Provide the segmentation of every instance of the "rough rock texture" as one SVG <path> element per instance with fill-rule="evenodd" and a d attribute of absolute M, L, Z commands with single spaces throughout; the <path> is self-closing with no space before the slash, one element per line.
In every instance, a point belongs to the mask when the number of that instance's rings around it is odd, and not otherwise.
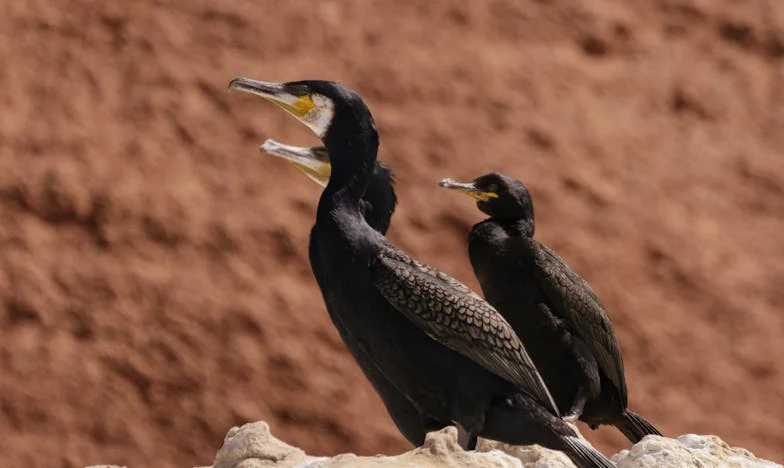
<path fill-rule="evenodd" d="M 269 136 L 293 144 L 315 144 L 315 137 L 283 112 L 252 96 L 226 91 L 229 79 L 240 74 L 274 81 L 318 76 L 346 82 L 367 98 L 381 133 L 381 156 L 397 173 L 400 206 L 389 236 L 414 257 L 438 266 L 476 287 L 465 250 L 467 231 L 481 216 L 469 200 L 435 187 L 440 177 L 468 178 L 498 168 L 528 182 L 536 204 L 537 234 L 589 280 L 608 306 L 624 353 L 632 406 L 668 434 L 709 433 L 779 461 L 784 433 L 784 287 L 784 1 L 778 0 L 284 0 L 25 0 L 0 2 L 0 451 L 0 466 L 71 468 L 99 462 L 139 467 L 184 467 L 211 460 L 228 428 L 249 421 L 267 419 L 281 438 L 311 453 L 393 454 L 408 450 L 331 325 L 308 265 L 306 249 L 319 189 L 286 163 L 259 154 L 256 146 Z M 608 454 L 630 446 L 615 430 L 584 431 L 584 435 Z"/>
<path fill-rule="evenodd" d="M 741 448 L 731 447 L 719 438 L 715 436 L 701 436 L 693 434 L 687 434 L 676 439 L 652 436 L 647 437 L 635 445 L 629 450 L 624 450 L 613 458 L 620 468 L 686 468 L 690 467 L 709 468 L 713 467 L 730 468 L 774 468 L 783 466 L 777 463 L 757 458 L 749 451 Z"/>
<path fill-rule="evenodd" d="M 388 466 L 445 467 L 455 467 L 466 466 L 509 468 L 526 467 L 542 467 L 565 468 L 574 466 L 564 454 L 539 447 L 513 447 L 513 456 L 495 449 L 496 444 L 482 440 L 478 452 L 467 452 L 461 449 L 457 442 L 457 430 L 453 427 L 447 427 L 440 431 L 428 434 L 425 444 L 421 447 L 396 456 L 359 456 L 352 454 L 342 454 L 332 458 L 310 456 L 300 449 L 289 445 L 272 436 L 268 425 L 264 422 L 255 422 L 231 429 L 226 436 L 223 446 L 216 455 L 213 468 L 256 468 L 272 466 L 281 467 L 295 467 L 302 466 L 331 468 L 344 467 Z"/>
<path fill-rule="evenodd" d="M 295 467 L 352 468 L 380 466 L 397 467 L 429 467 L 566 468 L 575 466 L 564 454 L 537 446 L 525 447 L 510 446 L 482 440 L 476 452 L 464 452 L 457 443 L 457 432 L 452 426 L 429 434 L 423 446 L 400 455 L 367 457 L 345 454 L 330 458 L 310 456 L 300 449 L 289 445 L 272 436 L 268 425 L 264 422 L 255 422 L 231 429 L 227 435 L 223 446 L 217 454 L 212 468 L 230 468 Z M 649 435 L 630 450 L 624 450 L 613 458 L 620 468 L 774 468 L 782 465 L 757 458 L 746 450 L 730 447 L 716 436 L 701 436 L 691 434 L 682 436 L 678 440 Z"/>

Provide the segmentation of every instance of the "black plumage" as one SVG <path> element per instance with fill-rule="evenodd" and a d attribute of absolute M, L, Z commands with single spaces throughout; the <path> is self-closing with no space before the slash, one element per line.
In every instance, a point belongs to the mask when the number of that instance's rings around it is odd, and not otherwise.
<path fill-rule="evenodd" d="M 406 255 L 366 223 L 361 214 L 360 201 L 367 187 L 376 159 L 378 136 L 369 110 L 353 91 L 332 82 L 310 81 L 282 84 L 261 83 L 244 79 L 240 86 L 252 86 L 301 120 L 320 136 L 329 153 L 332 165 L 331 178 L 320 199 L 315 224 L 311 232 L 310 255 L 311 265 L 332 319 L 342 324 L 359 348 L 370 356 L 374 364 L 421 412 L 438 421 L 454 421 L 470 433 L 514 444 L 537 444 L 563 451 L 580 467 L 613 467 L 612 463 L 577 436 L 571 427 L 561 419 L 553 401 L 516 334 L 500 314 L 460 283 L 435 269 L 418 263 Z M 313 105 L 301 102 L 300 96 L 307 96 Z"/>
<path fill-rule="evenodd" d="M 420 413 L 404 394 L 397 389 L 375 365 L 370 357 L 353 339 L 341 322 L 334 322 L 341 336 L 357 361 L 366 377 L 382 400 L 388 413 L 401 434 L 414 446 L 422 445 L 428 432 L 450 425 L 450 421 L 437 421 Z M 392 171 L 378 160 L 374 166 L 369 185 L 360 202 L 360 209 L 363 217 L 370 227 L 382 234 L 386 233 L 397 203 L 397 199 L 394 189 L 394 179 Z M 323 186 L 328 184 L 331 169 L 327 149 L 323 147 L 304 148 L 281 144 L 273 140 L 268 140 L 261 148 L 268 153 L 289 160 L 317 183 Z M 463 447 L 470 450 L 475 448 L 476 438 L 460 430 L 459 439 Z"/>
<path fill-rule="evenodd" d="M 648 434 L 660 435 L 659 431 L 641 417 L 627 409 L 627 391 L 620 348 L 604 306 L 586 281 L 574 272 L 554 251 L 533 238 L 535 229 L 533 203 L 530 194 L 524 184 L 510 177 L 492 172 L 464 185 L 444 178 L 439 185 L 461 191 L 476 199 L 478 208 L 491 217 L 473 226 L 469 236 L 468 249 L 472 266 L 486 298 L 509 322 L 522 340 L 546 383 L 559 408 L 568 420 L 578 418 L 594 428 L 601 424 L 615 425 L 633 443 Z"/>

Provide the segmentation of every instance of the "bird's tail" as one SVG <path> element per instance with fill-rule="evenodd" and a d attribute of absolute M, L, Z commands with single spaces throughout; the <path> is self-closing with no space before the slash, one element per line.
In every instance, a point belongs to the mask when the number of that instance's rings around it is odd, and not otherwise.
<path fill-rule="evenodd" d="M 612 462 L 601 453 L 590 445 L 586 440 L 573 436 L 564 436 L 562 439 L 565 445 L 563 451 L 578 468 L 618 468 Z"/>
<path fill-rule="evenodd" d="M 626 410 L 621 421 L 616 424 L 616 427 L 633 443 L 638 443 L 645 435 L 661 435 L 661 433 L 650 423 L 641 416 L 631 411 Z"/>

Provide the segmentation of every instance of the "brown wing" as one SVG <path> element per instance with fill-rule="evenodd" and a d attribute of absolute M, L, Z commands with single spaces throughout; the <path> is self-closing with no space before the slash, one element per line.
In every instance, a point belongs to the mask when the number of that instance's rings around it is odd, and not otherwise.
<path fill-rule="evenodd" d="M 433 268 L 415 261 L 397 249 L 388 248 L 379 253 L 371 266 L 374 283 L 381 294 L 400 312 L 424 331 L 431 338 L 478 363 L 490 371 L 514 384 L 546 406 L 555 414 L 560 414 L 542 379 L 515 332 L 502 316 L 495 309 L 460 282 Z"/>
<path fill-rule="evenodd" d="M 541 287 L 550 302 L 552 313 L 562 320 L 571 333 L 579 337 L 590 347 L 601 370 L 614 384 L 625 401 L 627 394 L 622 359 L 619 346 L 611 324 L 603 305 L 588 283 L 581 277 L 569 268 L 565 261 L 552 250 L 531 238 L 530 246 L 534 255 L 538 280 Z"/>

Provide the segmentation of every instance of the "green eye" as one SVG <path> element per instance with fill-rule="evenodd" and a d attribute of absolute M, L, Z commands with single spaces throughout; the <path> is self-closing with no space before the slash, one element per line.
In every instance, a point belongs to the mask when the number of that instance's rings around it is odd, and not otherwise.
<path fill-rule="evenodd" d="M 296 85 L 290 85 L 289 89 L 288 91 L 295 96 L 299 97 L 304 96 L 310 94 L 310 91 L 307 85 L 302 84 L 298 84 Z"/>
<path fill-rule="evenodd" d="M 488 192 L 497 193 L 498 188 L 497 184 L 490 184 L 488 187 Z"/>

